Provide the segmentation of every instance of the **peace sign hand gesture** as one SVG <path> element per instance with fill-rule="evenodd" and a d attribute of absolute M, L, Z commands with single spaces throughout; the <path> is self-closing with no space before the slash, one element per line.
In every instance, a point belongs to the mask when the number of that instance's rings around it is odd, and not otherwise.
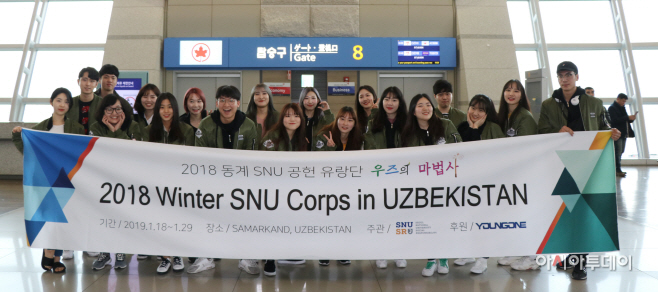
<path fill-rule="evenodd" d="M 329 137 L 326 136 L 328 135 L 323 134 L 323 135 L 327 141 L 327 146 L 331 147 L 335 147 L 336 145 L 334 141 L 332 136 L 332 132 L 330 130 L 329 135 Z"/>

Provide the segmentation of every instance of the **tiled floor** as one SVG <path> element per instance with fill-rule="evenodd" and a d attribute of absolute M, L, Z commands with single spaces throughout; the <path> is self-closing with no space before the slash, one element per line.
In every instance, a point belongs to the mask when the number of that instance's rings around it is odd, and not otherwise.
<path fill-rule="evenodd" d="M 419 274 L 425 264 L 426 260 L 410 260 L 407 269 L 397 269 L 391 261 L 387 269 L 377 269 L 373 261 L 354 261 L 348 266 L 342 266 L 332 261 L 329 267 L 319 267 L 316 261 L 310 261 L 301 266 L 279 266 L 275 277 L 257 276 L 246 274 L 237 269 L 237 260 L 224 259 L 216 262 L 216 268 L 196 274 L 177 273 L 171 272 L 165 275 L 157 275 L 155 271 L 158 264 L 155 258 L 139 261 L 128 255 L 129 268 L 119 271 L 108 268 L 101 271 L 91 271 L 92 258 L 76 251 L 74 260 L 65 261 L 68 268 L 66 275 L 44 273 L 39 266 L 41 250 L 26 247 L 22 203 L 21 181 L 0 181 L 0 291 L 212 291 L 461 291 L 658 291 L 658 211 L 658 192 L 658 168 L 638 167 L 626 167 L 627 177 L 619 181 L 618 212 L 621 250 L 615 254 L 632 255 L 632 271 L 622 267 L 615 271 L 601 270 L 590 271 L 586 281 L 571 281 L 569 272 L 543 270 L 524 272 L 513 271 L 508 267 L 496 266 L 497 257 L 489 259 L 487 272 L 478 276 L 469 272 L 470 266 L 457 267 L 450 262 L 450 271 L 449 275 L 423 277 Z"/>

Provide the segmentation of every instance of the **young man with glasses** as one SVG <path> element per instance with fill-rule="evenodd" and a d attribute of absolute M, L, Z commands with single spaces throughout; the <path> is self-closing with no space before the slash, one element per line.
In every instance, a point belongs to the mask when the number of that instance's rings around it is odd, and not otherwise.
<path fill-rule="evenodd" d="M 621 132 L 615 128 L 611 128 L 607 118 L 607 114 L 601 100 L 587 94 L 584 89 L 576 86 L 576 82 L 579 80 L 578 69 L 574 63 L 568 61 L 564 61 L 557 66 L 557 77 L 559 82 L 560 88 L 554 91 L 552 97 L 542 102 L 541 111 L 537 129 L 540 134 L 551 133 L 566 132 L 573 136 L 574 131 L 589 131 L 612 130 L 612 138 L 615 142 L 620 138 Z M 558 268 L 567 269 L 573 267 L 572 278 L 578 280 L 584 280 L 587 278 L 586 263 L 586 254 L 572 254 L 567 257 L 566 260 L 558 264 Z M 576 265 L 571 265 L 570 258 L 577 257 Z M 609 216 L 616 216 L 616 214 L 612 214 Z"/>

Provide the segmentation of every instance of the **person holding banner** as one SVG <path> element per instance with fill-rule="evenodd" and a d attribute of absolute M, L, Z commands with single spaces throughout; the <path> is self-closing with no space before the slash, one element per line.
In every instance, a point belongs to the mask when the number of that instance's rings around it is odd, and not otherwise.
<path fill-rule="evenodd" d="M 363 136 L 358 123 L 356 113 L 353 108 L 346 106 L 339 110 L 335 121 L 328 125 L 322 128 L 320 132 L 313 141 L 314 146 L 316 151 L 342 151 L 363 150 Z"/>
<path fill-rule="evenodd" d="M 260 150 L 271 151 L 307 151 L 307 142 L 305 136 L 305 126 L 301 121 L 303 114 L 301 107 L 295 103 L 288 103 L 282 109 L 282 114 L 278 119 L 278 121 L 268 133 L 263 137 L 263 141 L 260 146 Z M 267 276 L 276 276 L 276 266 L 273 260 L 266 260 L 265 264 L 263 268 L 263 273 Z M 304 264 L 306 260 L 279 260 L 279 264 L 290 264 L 297 265 Z"/>
<path fill-rule="evenodd" d="M 148 136 L 148 132 L 146 129 L 151 123 L 153 119 L 155 110 L 155 106 L 156 100 L 161 93 L 157 86 L 149 83 L 143 86 L 139 91 L 136 97 L 134 108 L 137 112 L 134 116 L 134 121 L 138 124 L 143 137 L 146 140 Z"/>
<path fill-rule="evenodd" d="M 464 141 L 475 141 L 501 138 L 505 137 L 497 121 L 497 114 L 492 100 L 487 96 L 483 94 L 477 94 L 470 100 L 467 116 L 467 121 L 463 122 L 458 126 L 458 130 Z"/>
<path fill-rule="evenodd" d="M 276 124 L 280 114 L 275 109 L 273 103 L 273 96 L 269 87 L 265 84 L 257 84 L 252 90 L 251 96 L 246 113 L 247 117 L 256 123 L 257 131 L 257 141 L 256 145 L 260 145 L 261 138 Z"/>
<path fill-rule="evenodd" d="M 461 138 L 455 127 L 450 120 L 441 118 L 436 113 L 434 106 L 430 100 L 430 97 L 426 94 L 418 94 L 411 99 L 406 122 L 401 135 L 402 142 L 401 147 L 411 147 L 431 145 L 437 145 L 462 142 Z M 437 267 L 436 259 L 428 259 L 426 266 L 421 273 L 425 277 L 433 276 L 435 270 L 440 274 L 446 274 L 450 271 L 446 259 L 439 259 L 439 263 Z"/>
<path fill-rule="evenodd" d="M 132 107 L 128 106 L 124 106 L 123 99 L 115 94 L 108 94 L 103 98 L 99 107 L 95 115 L 95 121 L 90 128 L 89 135 L 104 137 L 123 139 L 128 139 L 142 141 L 142 132 L 139 128 L 138 123 L 132 120 Z M 93 270 L 100 270 L 105 268 L 111 261 L 109 253 L 101 252 L 91 266 Z M 122 269 L 127 267 L 124 253 L 117 253 L 114 265 L 115 269 Z"/>
<path fill-rule="evenodd" d="M 373 87 L 368 85 L 364 85 L 358 88 L 356 96 L 355 105 L 358 121 L 361 128 L 362 133 L 367 133 L 369 128 L 368 127 L 368 123 L 374 116 L 378 112 L 377 105 L 378 100 L 377 95 Z"/>
<path fill-rule="evenodd" d="M 208 114 L 206 110 L 206 99 L 201 89 L 194 87 L 187 90 L 184 96 L 184 106 L 185 114 L 180 116 L 180 121 L 186 123 L 191 126 L 195 133 L 200 124 L 201 120 L 205 118 Z"/>
<path fill-rule="evenodd" d="M 553 91 L 552 97 L 542 102 L 541 110 L 538 125 L 538 131 L 540 134 L 547 133 L 560 133 L 565 132 L 573 136 L 575 131 L 590 131 L 611 130 L 611 138 L 616 142 L 621 136 L 621 132 L 617 129 L 611 127 L 607 118 L 607 114 L 601 100 L 587 94 L 585 90 L 575 84 L 579 80 L 578 69 L 574 63 L 569 61 L 563 61 L 557 67 L 557 76 L 560 88 Z M 565 260 L 557 264 L 557 268 L 567 270 L 573 268 L 571 279 L 582 280 L 587 279 L 586 260 L 586 254 L 569 254 Z"/>
<path fill-rule="evenodd" d="M 406 103 L 400 89 L 394 85 L 385 89 L 382 94 L 383 98 L 379 102 L 379 107 L 383 110 L 374 112 L 368 126 L 369 131 L 365 135 L 365 150 L 378 149 L 386 149 L 401 147 L 400 134 L 407 120 L 407 112 Z"/>
<path fill-rule="evenodd" d="M 78 84 L 80 88 L 80 95 L 73 97 L 72 103 L 70 105 L 70 109 L 66 114 L 67 118 L 77 122 L 84 126 L 85 134 L 88 134 L 89 127 L 93 121 L 92 115 L 96 112 L 101 101 L 101 97 L 95 94 L 94 91 L 100 78 L 99 72 L 95 69 L 91 67 L 85 67 L 79 73 Z"/>
<path fill-rule="evenodd" d="M 329 105 L 326 101 L 322 101 L 318 91 L 312 87 L 307 87 L 302 89 L 299 99 L 298 104 L 303 107 L 304 113 L 304 118 L 306 133 L 305 137 L 309 142 L 313 141 L 321 129 L 327 125 L 333 122 L 335 116 L 331 113 Z M 307 151 L 314 150 L 311 143 L 309 143 L 307 147 Z"/>
<path fill-rule="evenodd" d="M 498 115 L 498 121 L 499 125 L 507 137 L 513 137 L 537 134 L 537 125 L 532 115 L 527 97 L 522 83 L 516 79 L 512 79 L 505 84 L 501 96 Z M 535 260 L 536 255 L 531 256 L 515 257 L 506 256 L 497 260 L 499 265 L 508 266 L 515 270 L 535 270 L 539 268 Z"/>
<path fill-rule="evenodd" d="M 39 123 L 32 128 L 33 130 L 47 131 L 55 133 L 63 133 L 85 135 L 85 128 L 75 120 L 67 117 L 66 115 L 73 103 L 72 93 L 67 88 L 58 88 L 51 94 L 50 103 L 53 108 L 53 113 L 51 117 Z M 44 249 L 42 253 L 41 266 L 44 270 L 56 273 L 64 273 L 67 267 L 60 261 L 63 257 L 63 250 Z M 12 140 L 18 150 L 23 154 L 23 143 L 21 133 L 23 128 L 18 126 L 12 129 Z M 89 72 L 86 70 L 85 75 Z"/>

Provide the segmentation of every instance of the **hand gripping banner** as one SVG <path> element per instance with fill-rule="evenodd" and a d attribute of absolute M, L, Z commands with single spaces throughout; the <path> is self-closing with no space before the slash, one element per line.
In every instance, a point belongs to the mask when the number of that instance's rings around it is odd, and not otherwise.
<path fill-rule="evenodd" d="M 282 259 L 424 259 L 615 251 L 619 249 L 613 145 L 610 132 L 577 132 L 573 137 L 565 133 L 538 135 L 445 145 L 381 150 L 340 152 L 275 152 L 232 150 L 180 146 L 24 130 L 24 169 L 25 223 L 28 242 L 32 247 L 78 250 L 223 258 Z"/>

